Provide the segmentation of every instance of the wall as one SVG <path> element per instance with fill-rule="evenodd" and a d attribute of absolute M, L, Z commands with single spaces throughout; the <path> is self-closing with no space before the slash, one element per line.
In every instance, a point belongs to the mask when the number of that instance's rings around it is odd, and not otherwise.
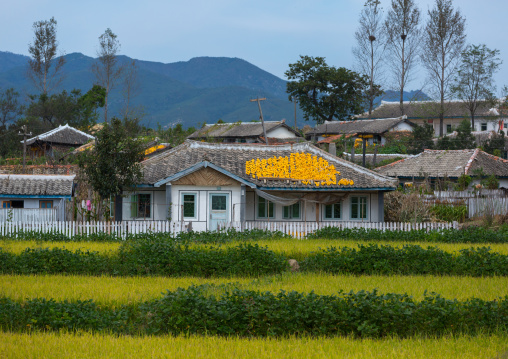
<path fill-rule="evenodd" d="M 284 127 L 280 127 L 268 132 L 267 135 L 270 138 L 293 138 L 297 137 L 294 133 L 288 130 L 288 129 Z"/>

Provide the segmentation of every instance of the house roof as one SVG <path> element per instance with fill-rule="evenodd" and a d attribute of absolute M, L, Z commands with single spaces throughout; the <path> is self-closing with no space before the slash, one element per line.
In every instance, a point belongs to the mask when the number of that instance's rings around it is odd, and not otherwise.
<path fill-rule="evenodd" d="M 347 190 L 352 189 L 396 189 L 393 179 L 379 174 L 332 155 L 314 146 L 307 142 L 301 143 L 271 146 L 256 144 L 236 144 L 208 143 L 186 140 L 183 144 L 159 155 L 146 160 L 141 163 L 144 177 L 142 183 L 152 185 L 159 185 L 165 181 L 169 181 L 180 173 L 185 173 L 209 164 L 213 168 L 217 169 L 243 183 L 254 187 L 268 189 L 316 189 L 316 186 L 305 184 L 300 182 L 274 178 L 268 180 L 256 178 L 246 173 L 246 162 L 251 160 L 289 157 L 293 153 L 308 153 L 328 161 L 329 165 L 333 165 L 340 174 L 337 179 L 345 178 L 353 181 L 354 185 L 343 185 L 339 184 L 321 185 L 319 189 Z"/>
<path fill-rule="evenodd" d="M 76 129 L 68 125 L 64 125 L 47 132 L 34 137 L 27 140 L 27 145 L 33 144 L 34 142 L 39 141 L 61 144 L 76 146 L 80 146 L 94 139 L 94 136 L 92 136 Z"/>
<path fill-rule="evenodd" d="M 444 178 L 442 177 L 457 178 L 463 174 L 474 175 L 475 170 L 482 168 L 485 174 L 501 177 L 508 177 L 508 161 L 496 156 L 491 155 L 478 149 L 471 149 L 469 150 L 427 150 L 417 155 L 377 168 L 376 171 L 384 175 L 395 177 L 423 177 Z"/>
<path fill-rule="evenodd" d="M 73 191 L 74 175 L 9 175 L 0 174 L 0 195 L 11 195 L 56 196 L 71 196 Z"/>
<path fill-rule="evenodd" d="M 206 125 L 192 134 L 187 138 L 191 139 L 212 138 L 221 138 L 256 137 L 263 136 L 263 128 L 261 122 L 250 122 L 246 123 L 240 122 L 235 123 L 227 123 Z M 301 138 L 300 134 L 282 121 L 264 121 L 266 131 L 268 138 L 270 132 L 278 128 L 283 127 Z"/>
<path fill-rule="evenodd" d="M 394 118 L 377 119 L 346 121 L 327 121 L 323 124 L 316 126 L 313 132 L 307 133 L 306 136 L 314 134 L 318 136 L 326 134 L 330 135 L 341 134 L 382 134 L 388 131 L 403 122 L 407 123 L 414 127 L 414 124 L 407 120 L 405 116 Z"/>
<path fill-rule="evenodd" d="M 439 118 L 440 102 L 434 101 L 409 101 L 404 103 L 404 112 L 408 119 L 427 119 Z M 381 105 L 374 109 L 371 115 L 366 112 L 355 117 L 359 119 L 369 119 L 367 118 L 378 119 L 401 116 L 400 106 L 400 102 L 395 102 L 381 101 Z M 469 112 L 463 101 L 450 101 L 445 103 L 445 117 L 469 117 Z M 484 116 L 495 116 L 499 113 L 489 105 L 481 104 L 478 108 L 475 116 L 481 117 Z"/>

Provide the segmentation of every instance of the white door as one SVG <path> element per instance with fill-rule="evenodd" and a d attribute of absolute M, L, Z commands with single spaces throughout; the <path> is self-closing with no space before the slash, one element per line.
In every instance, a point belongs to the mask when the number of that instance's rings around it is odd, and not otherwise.
<path fill-rule="evenodd" d="M 209 230 L 213 231 L 216 230 L 219 225 L 229 221 L 229 194 L 225 193 L 213 193 L 210 194 L 209 207 Z"/>

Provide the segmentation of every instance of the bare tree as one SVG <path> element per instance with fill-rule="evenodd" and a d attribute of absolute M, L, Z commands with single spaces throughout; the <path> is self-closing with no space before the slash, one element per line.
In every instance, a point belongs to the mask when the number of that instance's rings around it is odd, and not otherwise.
<path fill-rule="evenodd" d="M 496 49 L 492 50 L 484 45 L 470 45 L 461 55 L 461 63 L 451 91 L 460 99 L 464 101 L 465 106 L 469 112 L 471 117 L 471 126 L 474 131 L 475 123 L 475 113 L 480 105 L 494 105 L 495 101 L 495 88 L 493 76 L 498 70 L 502 62 L 498 56 L 500 52 Z"/>
<path fill-rule="evenodd" d="M 108 123 L 108 101 L 110 92 L 115 88 L 124 75 L 124 66 L 118 64 L 117 54 L 120 49 L 120 44 L 115 34 L 108 28 L 99 38 L 99 49 L 97 52 L 98 59 L 92 64 L 92 71 L 97 79 L 97 84 L 103 87 L 106 91 L 104 110 L 104 114 L 105 122 Z"/>
<path fill-rule="evenodd" d="M 133 60 L 125 66 L 125 70 L 122 87 L 123 97 L 123 102 L 122 114 L 124 119 L 131 118 L 139 118 L 143 116 L 143 111 L 142 106 L 132 106 L 132 101 L 140 92 L 140 85 L 138 79 L 138 68 L 135 60 Z"/>
<path fill-rule="evenodd" d="M 404 115 L 404 109 L 403 98 L 405 86 L 411 81 L 411 73 L 416 63 L 419 52 L 421 39 L 420 18 L 420 11 L 413 0 L 392 0 L 390 9 L 385 20 L 385 29 L 387 36 L 387 53 L 388 63 L 394 79 L 395 87 L 400 93 L 400 107 L 401 115 Z"/>
<path fill-rule="evenodd" d="M 424 66 L 427 69 L 430 81 L 433 85 L 434 89 L 440 100 L 440 106 L 439 115 L 440 121 L 439 126 L 439 136 L 442 138 L 443 134 L 445 107 L 445 100 L 448 99 L 451 92 L 450 86 L 462 51 L 464 47 L 466 37 L 465 30 L 465 20 L 459 10 L 454 10 L 451 0 L 436 0 L 434 9 L 428 11 L 429 18 L 424 31 L 423 38 L 423 47 L 421 55 L 421 59 Z"/>
<path fill-rule="evenodd" d="M 369 80 L 369 89 L 367 93 L 367 99 L 369 110 L 369 116 L 372 114 L 374 101 L 376 97 L 382 94 L 380 87 L 375 85 L 379 80 L 383 54 L 386 46 L 385 35 L 383 31 L 382 20 L 382 11 L 379 0 L 367 0 L 360 14 L 359 27 L 355 33 L 356 45 L 353 49 L 353 54 L 355 58 L 356 62 L 355 66 L 357 71 L 368 76 Z"/>
<path fill-rule="evenodd" d="M 56 28 L 57 22 L 53 17 L 48 21 L 46 20 L 33 23 L 34 37 L 33 44 L 29 44 L 29 52 L 31 56 L 28 62 L 27 76 L 33 83 L 36 88 L 43 94 L 47 94 L 60 84 L 63 79 L 62 69 L 65 62 L 63 56 L 57 57 L 58 43 L 56 39 Z"/>

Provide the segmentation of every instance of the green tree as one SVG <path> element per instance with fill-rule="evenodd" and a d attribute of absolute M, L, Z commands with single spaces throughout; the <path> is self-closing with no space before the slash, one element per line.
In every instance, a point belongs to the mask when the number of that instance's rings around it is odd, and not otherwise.
<path fill-rule="evenodd" d="M 181 124 L 177 124 L 166 129 L 163 129 L 158 123 L 158 127 L 156 131 L 157 135 L 162 141 L 170 144 L 171 146 L 175 147 L 179 145 L 184 142 L 186 138 L 196 131 L 195 127 L 190 127 L 185 130 Z"/>
<path fill-rule="evenodd" d="M 426 149 L 432 149 L 434 146 L 433 138 L 434 136 L 434 131 L 433 126 L 426 122 L 421 126 L 417 125 L 413 128 L 412 135 L 412 140 L 410 143 L 409 153 L 416 154 L 422 152 Z"/>
<path fill-rule="evenodd" d="M 99 195 L 102 200 L 107 200 L 112 197 L 120 194 L 124 188 L 132 187 L 136 185 L 141 178 L 142 174 L 139 162 L 143 160 L 144 152 L 144 144 L 140 141 L 129 136 L 127 130 L 120 119 L 112 118 L 110 124 L 105 123 L 102 129 L 97 132 L 95 145 L 92 150 L 85 151 L 78 156 L 78 163 L 79 167 L 85 174 L 86 180 L 93 190 Z"/>
<path fill-rule="evenodd" d="M 350 120 L 353 115 L 363 112 L 363 106 L 369 86 L 368 78 L 343 67 L 337 68 L 327 65 L 323 57 L 300 56 L 300 61 L 289 65 L 289 70 L 284 73 L 290 81 L 286 84 L 290 102 L 293 97 L 297 97 L 300 107 L 304 113 L 305 120 L 315 120 L 318 124 L 335 119 L 340 120 Z M 375 85 L 378 90 L 380 87 Z"/>
<path fill-rule="evenodd" d="M 471 127 L 471 123 L 466 119 L 460 122 L 460 123 L 456 129 L 457 134 L 455 138 L 451 138 L 450 136 L 444 136 L 438 140 L 437 148 L 441 150 L 451 150 L 472 149 L 476 147 L 475 138 L 472 134 Z"/>
<path fill-rule="evenodd" d="M 57 58 L 58 43 L 56 39 L 56 21 L 53 17 L 48 21 L 38 21 L 33 24 L 34 36 L 33 44 L 29 44 L 28 52 L 31 56 L 28 62 L 28 67 L 27 76 L 39 92 L 43 94 L 49 94 L 54 88 L 60 84 L 63 79 L 62 69 L 65 62 L 64 58 L 61 56 Z"/>
<path fill-rule="evenodd" d="M 13 122 L 22 115 L 24 108 L 19 101 L 19 93 L 12 88 L 10 88 L 0 93 L 0 127 L 5 129 L 8 124 Z"/>
<path fill-rule="evenodd" d="M 499 58 L 499 50 L 492 50 L 483 44 L 481 45 L 469 45 L 461 55 L 461 63 L 452 87 L 452 91 L 459 99 L 463 100 L 465 105 L 471 116 L 471 127 L 475 128 L 475 115 L 479 106 L 486 103 L 494 106 L 495 98 L 495 89 L 493 77 L 498 70 L 502 62 Z"/>

